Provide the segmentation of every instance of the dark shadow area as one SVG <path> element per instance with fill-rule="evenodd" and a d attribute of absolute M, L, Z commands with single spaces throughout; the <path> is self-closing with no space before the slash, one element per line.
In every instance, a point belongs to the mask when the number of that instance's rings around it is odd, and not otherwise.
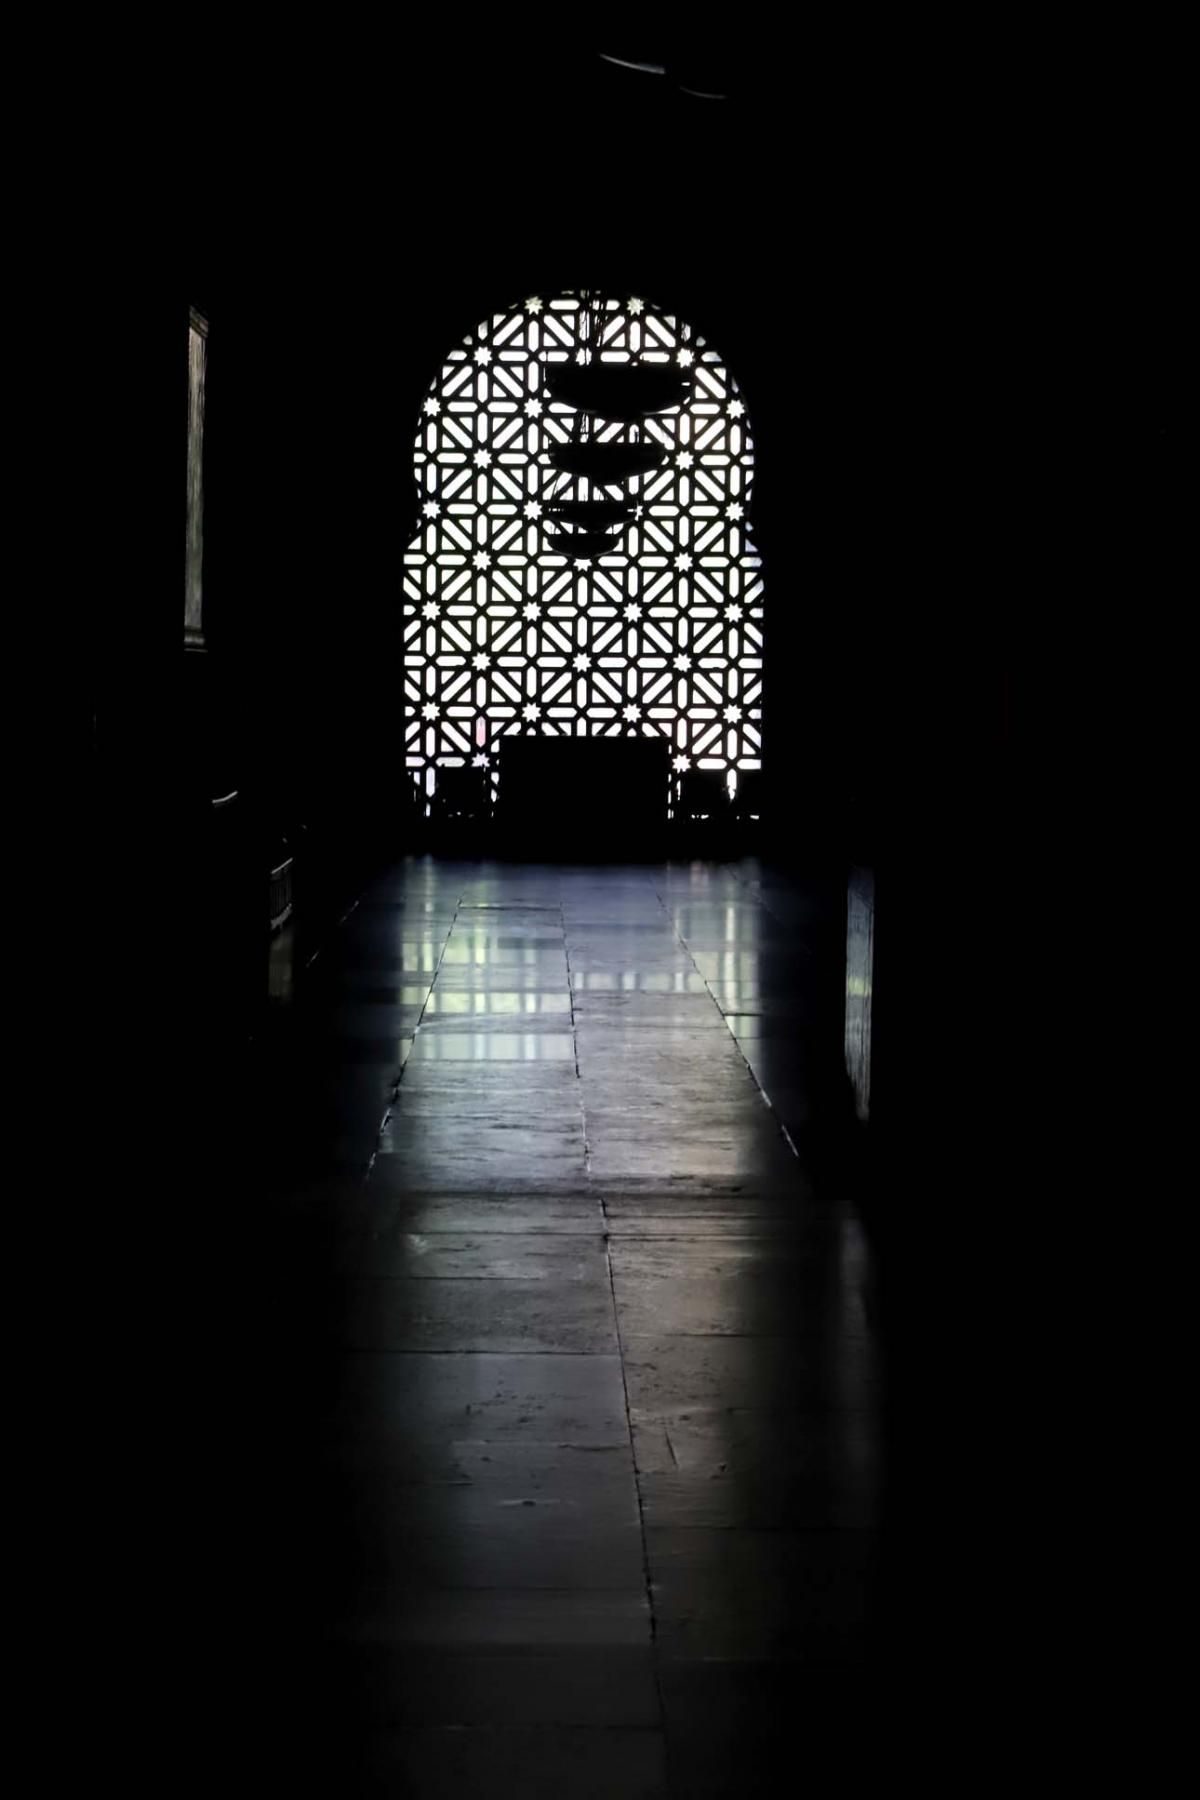
<path fill-rule="evenodd" d="M 538 860 L 540 847 L 552 841 L 566 857 L 597 856 L 630 861 L 661 855 L 666 832 L 669 745 L 666 740 L 561 740 L 515 739 L 502 749 L 499 772 L 499 803 L 494 822 L 494 841 L 510 854 Z"/>

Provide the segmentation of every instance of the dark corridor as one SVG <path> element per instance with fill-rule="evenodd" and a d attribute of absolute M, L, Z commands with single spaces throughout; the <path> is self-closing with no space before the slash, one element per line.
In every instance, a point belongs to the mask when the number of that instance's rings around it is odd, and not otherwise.
<path fill-rule="evenodd" d="M 587 23 L 432 25 L 403 42 L 206 29 L 151 93 L 104 88 L 103 124 L 79 161 L 103 187 L 64 284 L 69 345 L 103 313 L 87 381 L 87 476 L 71 520 L 86 607 L 83 728 L 88 894 L 54 951 L 67 964 L 82 929 L 88 975 L 87 1167 L 62 1204 L 79 1291 L 62 1363 L 60 1544 L 77 1544 L 70 1600 L 114 1645 L 68 1686 L 141 1792 L 718 1797 L 820 1787 L 976 1792 L 962 1745 L 996 1745 L 1028 1710 L 1047 1593 L 1020 1539 L 1043 1494 L 1031 1423 L 1043 1384 L 1020 1285 L 1062 1196 L 1026 1144 L 1038 1080 L 1058 1082 L 1086 1031 L 1059 1016 L 1093 973 L 1056 909 L 1062 892 L 1091 901 L 1113 840 L 1078 880 L 1061 860 L 1062 820 L 1140 788 L 1122 751 L 1110 783 L 1086 759 L 1113 726 L 1139 734 L 1130 668 L 1097 678 L 1104 629 L 1170 588 L 1165 521 L 1177 498 L 1175 111 L 1080 98 L 1156 89 L 1158 53 L 1089 89 L 1070 45 L 953 42 L 730 20 L 604 43 Z M 734 809 L 689 769 L 667 820 L 660 769 L 530 765 L 495 813 L 471 768 L 426 818 L 405 760 L 403 556 L 421 529 L 414 434 L 452 345 L 525 295 L 648 296 L 721 351 L 754 428 L 753 543 L 763 562 L 762 752 Z M 199 319 L 205 326 L 203 454 L 190 463 Z M 47 416 L 78 419 L 81 364 L 59 352 L 64 391 Z M 1107 716 L 1076 732 L 1062 698 L 1080 687 Z M 133 196 L 134 232 L 118 243 L 111 195 Z M 612 500 L 562 525 L 607 532 Z M 185 507 L 202 470 L 203 547 Z M 597 461 L 583 437 L 558 462 Z"/>

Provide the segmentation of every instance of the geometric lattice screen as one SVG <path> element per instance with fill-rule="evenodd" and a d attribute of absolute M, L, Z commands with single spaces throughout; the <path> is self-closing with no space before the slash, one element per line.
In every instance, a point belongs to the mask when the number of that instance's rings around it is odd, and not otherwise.
<path fill-rule="evenodd" d="M 404 657 L 407 767 L 426 794 L 432 794 L 441 768 L 495 768 L 498 743 L 506 735 L 664 735 L 671 741 L 674 771 L 720 771 L 732 793 L 740 773 L 761 767 L 762 567 L 746 532 L 754 456 L 743 401 L 719 357 L 687 324 L 639 300 L 571 293 L 553 299 L 533 297 L 484 321 L 451 353 L 425 402 L 414 454 L 422 502 L 422 529 L 404 556 Z"/>

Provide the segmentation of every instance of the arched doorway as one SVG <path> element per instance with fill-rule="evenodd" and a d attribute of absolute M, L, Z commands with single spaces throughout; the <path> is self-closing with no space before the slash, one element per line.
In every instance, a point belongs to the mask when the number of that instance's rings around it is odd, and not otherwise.
<path fill-rule="evenodd" d="M 761 769 L 763 618 L 763 570 L 747 526 L 754 457 L 744 400 L 720 356 L 689 324 L 642 299 L 573 292 L 550 298 L 534 296 L 486 318 L 450 354 L 425 400 L 414 452 L 422 524 L 404 559 L 405 752 L 407 769 L 428 801 L 449 771 L 476 771 L 480 786 L 495 791 L 499 750 L 510 736 L 581 738 L 652 737 L 669 741 L 670 799 L 697 779 L 729 794 Z"/>

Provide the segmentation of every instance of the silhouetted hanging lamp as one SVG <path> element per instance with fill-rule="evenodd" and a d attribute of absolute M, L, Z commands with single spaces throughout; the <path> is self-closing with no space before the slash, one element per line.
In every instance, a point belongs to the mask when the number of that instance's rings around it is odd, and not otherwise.
<path fill-rule="evenodd" d="M 645 419 L 678 409 L 686 403 L 692 387 L 688 373 L 656 362 L 599 360 L 604 312 L 592 304 L 596 297 L 584 293 L 581 317 L 584 348 L 578 361 L 545 364 L 545 388 L 550 401 L 574 409 L 570 441 L 549 450 L 547 459 L 556 472 L 543 509 L 550 537 L 575 558 L 590 559 L 615 549 L 623 532 L 638 514 L 634 498 L 615 499 L 611 491 L 661 465 L 666 449 L 654 439 L 641 439 L 640 428 Z M 616 439 L 597 436 L 597 429 L 619 425 L 636 435 Z M 610 491 L 596 496 L 590 490 L 597 487 Z"/>

